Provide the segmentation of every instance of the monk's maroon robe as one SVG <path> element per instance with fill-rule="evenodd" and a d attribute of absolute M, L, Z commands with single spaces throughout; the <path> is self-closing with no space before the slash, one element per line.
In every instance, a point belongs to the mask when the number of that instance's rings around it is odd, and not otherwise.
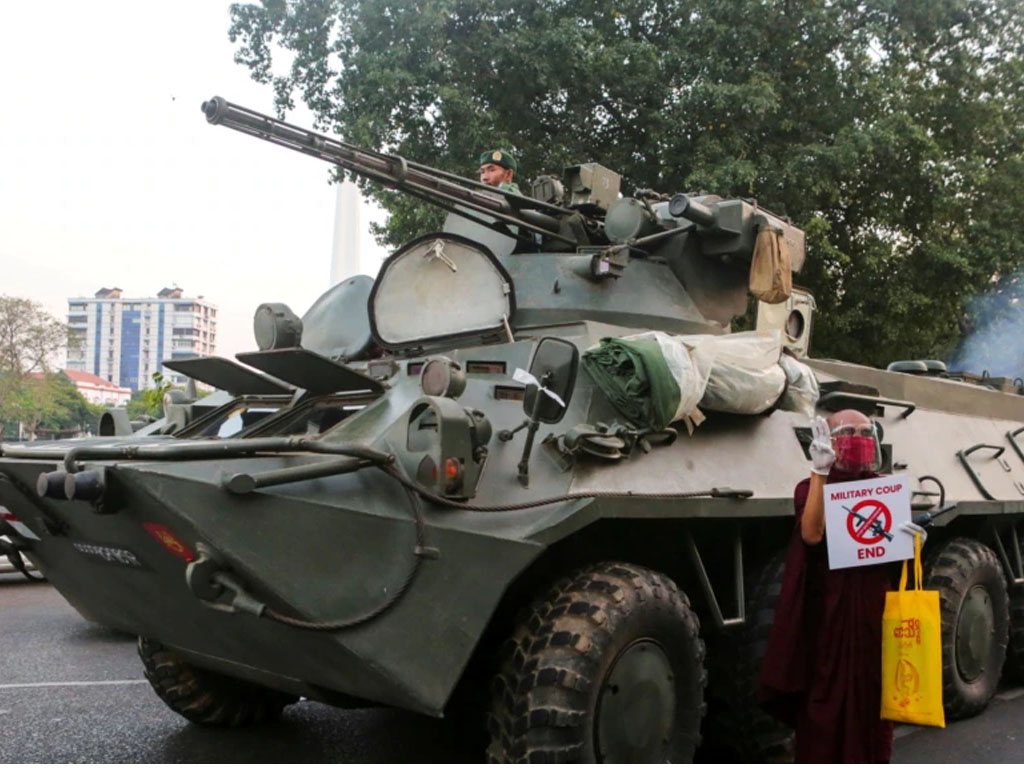
<path fill-rule="evenodd" d="M 893 724 L 880 718 L 881 690 L 881 623 L 886 593 L 891 587 L 889 567 L 881 565 L 829 570 L 826 542 L 808 546 L 801 538 L 801 520 L 809 489 L 809 480 L 803 480 L 794 491 L 796 523 L 787 554 L 784 576 L 760 677 L 760 698 L 765 709 L 796 730 L 796 762 L 890 762 Z M 829 483 L 861 479 L 833 469 L 828 478 Z"/>

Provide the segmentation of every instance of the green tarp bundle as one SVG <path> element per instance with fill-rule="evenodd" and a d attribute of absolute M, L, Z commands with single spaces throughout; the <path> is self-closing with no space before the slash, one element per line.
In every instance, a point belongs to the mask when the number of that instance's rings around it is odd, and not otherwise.
<path fill-rule="evenodd" d="M 774 406 L 807 413 L 812 412 L 819 391 L 814 376 L 806 365 L 789 357 L 781 364 L 782 345 L 780 332 L 749 332 L 732 334 L 675 336 L 657 330 L 619 338 L 605 338 L 582 355 L 583 366 L 612 404 L 635 426 L 659 429 L 682 420 L 690 431 L 704 420 L 701 409 L 738 414 L 759 414 Z"/>
<path fill-rule="evenodd" d="M 630 339 L 616 338 L 604 338 L 598 346 L 582 353 L 582 365 L 617 409 L 634 424 L 659 429 L 666 427 L 675 420 L 681 395 L 679 386 L 667 364 L 660 345 L 655 338 Z"/>

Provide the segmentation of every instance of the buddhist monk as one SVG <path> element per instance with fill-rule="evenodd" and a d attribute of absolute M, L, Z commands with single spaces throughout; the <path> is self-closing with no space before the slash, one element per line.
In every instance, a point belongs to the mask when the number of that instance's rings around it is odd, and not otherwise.
<path fill-rule="evenodd" d="M 812 468 L 810 477 L 801 481 L 794 491 L 795 528 L 787 553 L 782 586 L 762 668 L 759 693 L 763 706 L 777 718 L 795 728 L 795 761 L 805 763 L 890 762 L 893 724 L 880 718 L 881 690 L 881 625 L 886 593 L 891 587 L 889 566 L 882 564 L 830 570 L 825 542 L 824 485 L 876 477 L 881 457 L 873 423 L 859 411 L 845 410 L 814 421 L 811 449 Z M 924 533 L 921 527 L 909 522 L 899 529 L 907 534 Z"/>

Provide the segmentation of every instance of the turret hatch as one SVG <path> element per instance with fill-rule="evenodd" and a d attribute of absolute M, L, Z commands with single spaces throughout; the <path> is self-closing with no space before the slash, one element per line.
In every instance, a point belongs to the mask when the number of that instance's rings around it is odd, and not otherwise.
<path fill-rule="evenodd" d="M 369 298 L 370 321 L 374 339 L 382 348 L 393 351 L 427 351 L 450 346 L 454 343 L 481 343 L 510 338 L 509 321 L 516 308 L 512 279 L 486 246 L 457 235 L 441 233 L 424 236 L 404 246 L 385 261 Z"/>

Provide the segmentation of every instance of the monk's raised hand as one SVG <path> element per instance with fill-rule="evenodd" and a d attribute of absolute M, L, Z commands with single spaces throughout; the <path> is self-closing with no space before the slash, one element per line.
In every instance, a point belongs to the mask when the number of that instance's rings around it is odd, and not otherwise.
<path fill-rule="evenodd" d="M 831 443 L 831 438 L 827 422 L 823 417 L 817 416 L 812 423 L 812 442 L 809 449 L 812 462 L 812 472 L 821 475 L 828 475 L 835 460 L 835 453 Z"/>

